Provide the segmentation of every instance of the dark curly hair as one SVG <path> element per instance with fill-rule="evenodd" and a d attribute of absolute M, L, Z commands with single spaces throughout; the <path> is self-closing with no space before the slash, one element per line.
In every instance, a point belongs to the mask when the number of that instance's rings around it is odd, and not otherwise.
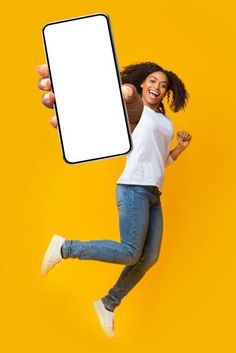
<path fill-rule="evenodd" d="M 168 79 L 167 96 L 167 101 L 170 108 L 173 112 L 177 112 L 186 107 L 187 102 L 189 98 L 189 95 L 185 88 L 184 84 L 176 74 L 171 71 L 168 71 L 163 68 L 155 63 L 151 62 L 142 62 L 140 63 L 134 64 L 124 67 L 121 72 L 121 80 L 123 84 L 128 83 L 133 84 L 136 88 L 138 93 L 141 95 L 142 93 L 141 83 L 152 73 L 156 71 L 160 71 L 166 74 Z M 165 108 L 163 102 L 161 102 L 159 107 L 159 111 L 165 115 Z"/>

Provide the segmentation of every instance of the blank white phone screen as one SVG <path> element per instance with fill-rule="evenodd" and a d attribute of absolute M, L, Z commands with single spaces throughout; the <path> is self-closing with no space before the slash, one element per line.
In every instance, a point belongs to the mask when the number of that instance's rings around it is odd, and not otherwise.
<path fill-rule="evenodd" d="M 49 23 L 43 27 L 43 36 L 52 87 L 55 97 L 55 110 L 59 125 L 59 132 L 63 155 L 66 162 L 71 163 L 79 163 L 103 158 L 112 157 L 128 153 L 132 147 L 132 142 L 128 122 L 127 112 L 121 91 L 121 83 L 109 18 L 106 14 L 95 14 L 87 16 Z"/>

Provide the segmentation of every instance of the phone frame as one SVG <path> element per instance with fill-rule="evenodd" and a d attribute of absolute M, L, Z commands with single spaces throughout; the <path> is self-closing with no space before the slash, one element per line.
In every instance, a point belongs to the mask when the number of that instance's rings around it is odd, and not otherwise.
<path fill-rule="evenodd" d="M 129 149 L 125 152 L 118 154 L 94 158 L 86 160 L 79 161 L 73 162 L 68 160 L 65 155 L 65 151 L 63 142 L 61 129 L 60 124 L 60 120 L 56 100 L 54 106 L 55 113 L 57 118 L 58 125 L 58 129 L 63 158 L 65 162 L 72 165 L 90 162 L 102 159 L 113 158 L 125 155 L 129 153 L 133 148 L 133 144 L 129 122 L 128 114 L 125 102 L 122 95 L 121 86 L 122 85 L 119 68 L 117 57 L 115 49 L 113 36 L 111 26 L 111 22 L 108 14 L 101 12 L 72 18 L 49 22 L 44 25 L 42 29 L 42 34 L 46 58 L 49 72 L 49 76 L 51 83 L 51 90 L 54 94 L 53 78 L 52 77 L 47 47 L 46 43 L 45 32 L 46 27 L 59 23 L 78 20 L 90 17 L 100 16 L 104 16 L 106 18 L 111 45 L 114 61 L 117 78 L 119 85 L 119 89 L 124 115 L 128 137 L 129 143 Z"/>

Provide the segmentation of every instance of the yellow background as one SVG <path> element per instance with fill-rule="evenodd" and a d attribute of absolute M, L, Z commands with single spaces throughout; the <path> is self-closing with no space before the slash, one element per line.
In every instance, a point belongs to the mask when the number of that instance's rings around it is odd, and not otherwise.
<path fill-rule="evenodd" d="M 234 352 L 235 300 L 235 187 L 235 91 L 235 9 L 229 0 L 223 2 L 188 0 L 159 2 L 155 1 L 69 1 L 61 2 L 52 0 L 45 2 L 6 2 L 1 13 L 1 232 L 0 264 L 1 346 L 2 352 L 60 352 L 71 351 L 105 353 L 128 352 L 162 352 Z M 45 61 L 41 32 L 42 26 L 48 22 L 98 12 L 106 12 L 110 16 L 120 68 L 131 63 L 146 60 L 154 61 L 177 74 L 185 83 L 191 97 L 187 110 L 176 114 L 168 111 L 176 129 L 188 130 L 193 136 L 191 145 L 167 171 L 162 201 L 164 213 L 164 236 L 159 261 L 124 300 L 116 312 L 116 338 L 110 341 L 101 330 L 92 305 L 93 300 L 100 298 L 115 282 L 123 266 L 90 261 L 68 260 L 43 279 L 40 275 L 41 261 L 51 235 L 57 233 L 71 239 L 119 239 L 118 216 L 115 201 L 115 185 L 125 163 L 125 156 L 74 166 L 63 163 L 57 132 L 47 122 L 54 112 L 43 107 L 40 101 L 42 92 L 37 89 L 38 76 L 34 68 Z M 94 89 L 100 89 L 94 81 Z"/>

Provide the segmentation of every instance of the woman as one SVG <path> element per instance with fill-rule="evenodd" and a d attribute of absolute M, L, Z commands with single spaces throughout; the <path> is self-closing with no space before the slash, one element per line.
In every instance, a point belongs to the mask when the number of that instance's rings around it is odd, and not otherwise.
<path fill-rule="evenodd" d="M 54 235 L 45 254 L 42 265 L 42 274 L 44 275 L 57 264 L 68 258 L 89 259 L 126 265 L 114 287 L 102 298 L 94 302 L 95 309 L 103 329 L 109 337 L 114 337 L 114 311 L 121 301 L 141 279 L 147 271 L 158 259 L 161 245 L 163 225 L 162 212 L 160 198 L 163 189 L 164 173 L 165 166 L 176 160 L 189 144 L 192 136 L 186 131 L 177 132 L 178 145 L 170 152 L 170 147 L 173 136 L 173 127 L 170 119 L 165 114 L 163 100 L 167 95 L 167 101 L 172 111 L 177 112 L 185 108 L 188 98 L 188 94 L 183 83 L 175 73 L 166 70 L 154 63 L 145 62 L 125 67 L 121 73 L 122 84 L 122 93 L 126 102 L 133 142 L 133 150 L 128 154 L 124 170 L 117 182 L 116 192 L 117 204 L 119 212 L 120 242 L 109 240 L 85 241 L 75 241 L 65 240 L 62 236 Z M 41 76 L 38 86 L 44 90 L 50 90 L 51 86 L 46 65 L 42 65 L 36 69 Z M 44 95 L 42 100 L 44 105 L 52 108 L 55 99 L 52 92 Z M 51 124 L 57 128 L 56 117 L 52 117 Z"/>

